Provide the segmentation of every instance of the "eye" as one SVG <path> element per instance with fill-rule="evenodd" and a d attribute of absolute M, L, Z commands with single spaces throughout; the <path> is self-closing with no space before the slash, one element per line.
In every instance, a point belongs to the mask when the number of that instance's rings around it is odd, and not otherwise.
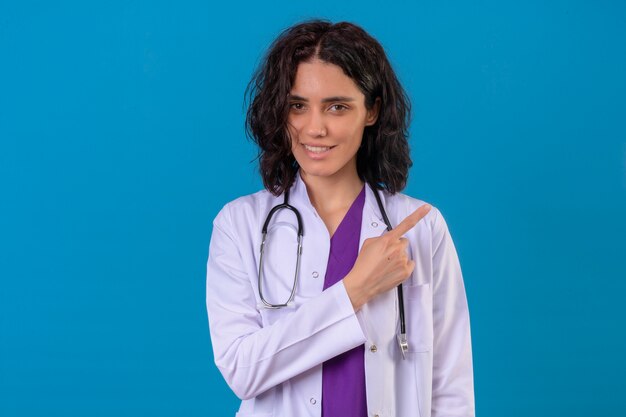
<path fill-rule="evenodd" d="M 348 108 L 348 107 L 342 104 L 334 104 L 330 106 L 329 109 L 334 112 L 342 112 L 349 109 Z"/>
<path fill-rule="evenodd" d="M 291 110 L 300 111 L 304 110 L 305 106 L 303 103 L 299 102 L 292 102 L 294 103 L 290 103 L 289 107 Z"/>

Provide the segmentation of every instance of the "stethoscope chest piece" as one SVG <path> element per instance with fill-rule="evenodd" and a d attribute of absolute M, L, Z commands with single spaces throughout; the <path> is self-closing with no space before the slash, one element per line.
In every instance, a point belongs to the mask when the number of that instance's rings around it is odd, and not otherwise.
<path fill-rule="evenodd" d="M 405 359 L 408 352 L 409 347 L 406 335 L 406 333 L 401 333 L 397 335 L 397 338 L 402 356 L 403 361 Z"/>

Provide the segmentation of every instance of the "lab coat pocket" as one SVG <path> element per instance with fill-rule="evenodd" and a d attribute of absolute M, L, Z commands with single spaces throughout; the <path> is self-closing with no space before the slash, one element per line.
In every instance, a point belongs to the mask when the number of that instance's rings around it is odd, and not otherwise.
<path fill-rule="evenodd" d="M 406 310 L 407 311 L 406 320 L 407 337 L 409 344 L 409 352 L 427 352 L 431 350 L 433 345 L 433 328 L 432 305 L 432 292 L 430 284 L 424 284 L 408 286 L 404 286 Z"/>
<path fill-rule="evenodd" d="M 245 412 L 243 413 L 239 412 L 237 413 L 236 413 L 235 417 L 272 417 L 275 415 L 272 413 L 251 413 Z"/>

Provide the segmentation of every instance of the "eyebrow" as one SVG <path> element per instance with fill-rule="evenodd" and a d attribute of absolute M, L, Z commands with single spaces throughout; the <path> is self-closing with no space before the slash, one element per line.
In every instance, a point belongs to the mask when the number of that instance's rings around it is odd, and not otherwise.
<path fill-rule="evenodd" d="M 355 101 L 355 98 L 350 97 L 346 96 L 331 96 L 333 97 L 328 97 L 321 100 L 322 103 L 324 103 L 340 101 L 346 102 Z M 296 95 L 291 95 L 290 93 L 289 98 L 290 100 L 307 102 L 309 101 L 307 98 Z"/>

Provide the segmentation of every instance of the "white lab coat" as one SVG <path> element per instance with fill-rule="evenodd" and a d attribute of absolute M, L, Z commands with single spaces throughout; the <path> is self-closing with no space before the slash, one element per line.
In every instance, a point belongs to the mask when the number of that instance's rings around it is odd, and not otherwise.
<path fill-rule="evenodd" d="M 444 218 L 435 207 L 411 230 L 404 235 L 410 240 L 410 257 L 417 262 L 412 276 L 403 284 L 409 353 L 403 361 L 396 337 L 399 326 L 396 289 L 383 294 L 372 300 L 355 314 L 342 281 L 324 291 L 323 286 L 329 254 L 330 242 L 328 231 L 309 200 L 305 185 L 299 174 L 290 192 L 290 203 L 301 212 L 304 231 L 299 279 L 293 306 L 276 310 L 262 308 L 258 291 L 258 269 L 262 226 L 270 209 L 283 201 L 283 196 L 275 197 L 265 190 L 239 198 L 227 204 L 214 220 L 207 267 L 206 303 L 215 362 L 229 386 L 242 401 L 237 417 L 300 417 L 321 415 L 322 362 L 364 343 L 368 416 L 384 417 L 474 416 L 473 378 L 469 314 L 458 257 Z M 264 261 L 264 297 L 273 304 L 287 301 L 294 278 L 297 242 L 295 216 L 286 209 L 275 214 L 267 239 L 268 245 Z M 366 195 L 362 218 L 360 245 L 366 239 L 382 235 L 386 228 L 372 191 L 366 184 Z M 390 222 L 394 226 L 425 202 L 401 194 L 391 195 L 380 192 Z"/>

